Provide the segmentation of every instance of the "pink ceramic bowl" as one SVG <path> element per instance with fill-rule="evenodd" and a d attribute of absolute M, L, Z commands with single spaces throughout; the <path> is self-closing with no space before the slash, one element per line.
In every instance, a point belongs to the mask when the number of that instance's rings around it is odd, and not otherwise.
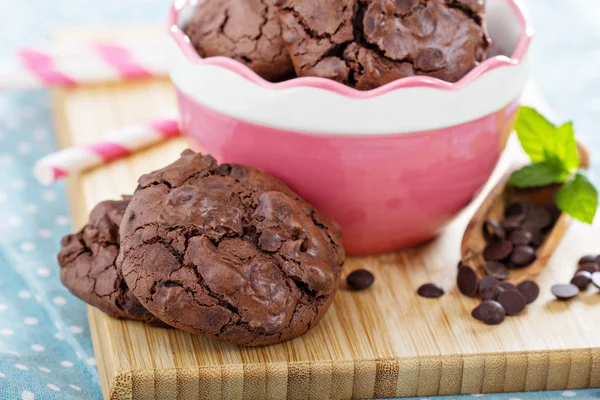
<path fill-rule="evenodd" d="M 169 45 L 170 74 L 177 90 L 183 126 L 195 148 L 212 153 L 220 162 L 233 162 L 259 167 L 282 179 L 308 201 L 342 225 L 346 251 L 352 255 L 372 254 L 414 245 L 431 238 L 469 202 L 490 176 L 514 123 L 519 96 L 528 78 L 528 52 L 532 34 L 520 0 L 487 0 L 488 28 L 498 55 L 485 61 L 458 82 L 452 84 L 428 77 L 404 78 L 371 91 L 361 92 L 324 78 L 298 78 L 275 84 L 266 81 L 242 64 L 225 57 L 200 58 L 181 30 L 193 11 L 193 1 L 176 0 L 170 12 L 169 19 L 170 38 Z"/>

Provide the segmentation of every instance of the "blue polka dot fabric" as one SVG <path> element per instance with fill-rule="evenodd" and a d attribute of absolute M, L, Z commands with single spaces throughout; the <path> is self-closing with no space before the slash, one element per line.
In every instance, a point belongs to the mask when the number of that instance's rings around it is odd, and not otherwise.
<path fill-rule="evenodd" d="M 32 177 L 31 167 L 38 158 L 56 149 L 48 94 L 45 90 L 0 93 L 0 400 L 102 399 L 84 304 L 68 292 L 60 283 L 56 256 L 61 236 L 72 230 L 64 184 L 60 183 L 48 188 L 40 186 Z M 9 61 L 14 50 L 25 45 L 34 46 L 47 40 L 53 30 L 60 27 L 78 25 L 110 26 L 160 24 L 164 20 L 170 0 L 27 0 L 2 3 L 0 15 L 0 64 Z M 589 389 L 552 392 L 497 394 L 483 395 L 488 400 L 547 399 L 573 398 L 584 399 L 600 399 L 600 390 Z M 529 0 L 535 8 L 531 14 L 544 12 L 547 0 Z M 592 5 L 597 0 L 579 0 L 574 3 Z M 473 396 L 459 396 L 452 399 L 467 399 Z M 553 0 L 554 6 L 559 7 L 560 3 Z"/>

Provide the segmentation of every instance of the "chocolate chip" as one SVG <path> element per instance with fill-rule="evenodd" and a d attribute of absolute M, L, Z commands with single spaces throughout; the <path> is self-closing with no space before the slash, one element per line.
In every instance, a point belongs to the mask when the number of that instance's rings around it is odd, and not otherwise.
<path fill-rule="evenodd" d="M 497 325 L 503 322 L 505 318 L 506 314 L 504 309 L 501 304 L 495 301 L 491 300 L 485 300 L 478 306 L 472 311 L 472 316 L 486 324 L 491 325 Z"/>
<path fill-rule="evenodd" d="M 578 271 L 575 275 L 571 280 L 570 283 L 573 284 L 578 287 L 580 291 L 586 291 L 591 281 L 592 275 L 590 272 L 586 271 Z"/>
<path fill-rule="evenodd" d="M 600 255 L 598 255 L 595 260 L 595 263 L 600 266 Z"/>
<path fill-rule="evenodd" d="M 510 216 L 512 217 L 508 217 L 503 221 L 502 222 L 502 226 L 506 232 L 511 232 L 514 230 L 521 228 L 522 224 L 524 220 L 522 216 Z"/>
<path fill-rule="evenodd" d="M 592 274 L 591 280 L 594 285 L 598 288 L 600 289 L 600 272 L 596 272 Z"/>
<path fill-rule="evenodd" d="M 546 228 L 550 226 L 552 222 L 552 218 L 550 214 L 546 209 L 538 207 L 532 207 L 529 211 L 526 219 L 528 224 L 537 228 L 542 229 Z"/>
<path fill-rule="evenodd" d="M 369 271 L 363 269 L 359 269 L 352 272 L 347 276 L 346 280 L 348 289 L 353 290 L 363 290 L 368 288 L 374 283 L 374 278 L 373 274 Z"/>
<path fill-rule="evenodd" d="M 509 271 L 505 265 L 499 262 L 495 261 L 488 261 L 484 264 L 483 268 L 487 275 L 494 277 L 499 280 L 504 280 L 508 279 L 509 275 Z"/>
<path fill-rule="evenodd" d="M 485 290 L 482 294 L 482 299 L 485 300 L 497 300 L 498 297 L 504 290 L 501 286 L 497 285 Z"/>
<path fill-rule="evenodd" d="M 498 222 L 490 220 L 486 220 L 483 225 L 483 231 L 485 239 L 488 241 L 505 239 L 506 235 L 503 227 Z"/>
<path fill-rule="evenodd" d="M 504 214 L 505 218 L 516 217 L 520 217 L 522 221 L 527 214 L 529 209 L 531 208 L 531 203 L 524 201 L 516 201 L 509 204 L 505 207 Z"/>
<path fill-rule="evenodd" d="M 544 233 L 539 230 L 533 230 L 532 232 L 531 230 L 532 236 L 532 238 L 530 242 L 531 246 L 535 248 L 539 248 L 544 242 L 545 237 Z"/>
<path fill-rule="evenodd" d="M 551 204 L 546 204 L 544 207 L 549 214 L 550 214 L 552 221 L 551 225 L 554 226 L 554 225 L 560 217 L 562 213 L 562 212 L 557 206 L 555 203 L 549 203 Z"/>
<path fill-rule="evenodd" d="M 579 288 L 575 285 L 570 283 L 568 284 L 556 284 L 552 286 L 551 290 L 554 296 L 556 296 L 560 300 L 568 300 L 574 298 L 579 292 Z"/>
<path fill-rule="evenodd" d="M 530 280 L 526 280 L 519 283 L 517 286 L 518 291 L 525 297 L 527 304 L 531 304 L 538 298 L 540 290 L 539 286 L 535 282 Z"/>
<path fill-rule="evenodd" d="M 417 55 L 414 65 L 416 69 L 427 72 L 436 71 L 445 67 L 446 63 L 445 55 L 440 49 L 434 47 L 422 49 Z"/>
<path fill-rule="evenodd" d="M 530 265 L 536 258 L 535 250 L 529 246 L 517 246 L 512 252 L 510 260 L 516 267 L 520 267 Z"/>
<path fill-rule="evenodd" d="M 586 255 L 582 257 L 581 257 L 578 262 L 579 265 L 591 263 L 596 263 L 596 256 L 592 255 Z"/>
<path fill-rule="evenodd" d="M 480 281 L 479 285 L 479 289 L 480 293 L 482 293 L 491 288 L 499 284 L 500 282 L 498 279 L 492 276 L 486 276 Z"/>
<path fill-rule="evenodd" d="M 517 315 L 523 311 L 527 305 L 527 301 L 524 295 L 520 291 L 512 289 L 514 290 L 506 290 L 499 295 L 497 301 L 501 304 L 505 311 L 507 315 L 511 316 L 513 315 Z"/>
<path fill-rule="evenodd" d="M 511 253 L 513 249 L 512 243 L 507 240 L 498 240 L 490 243 L 484 248 L 483 253 L 484 259 L 487 261 L 499 261 L 508 257 Z"/>
<path fill-rule="evenodd" d="M 421 296 L 427 298 L 436 298 L 440 297 L 444 294 L 444 290 L 438 285 L 434 283 L 428 283 L 424 284 L 418 288 L 417 293 Z"/>
<path fill-rule="evenodd" d="M 512 290 L 516 289 L 516 286 L 513 284 L 509 282 L 501 282 L 498 286 L 503 288 L 505 290 Z"/>
<path fill-rule="evenodd" d="M 457 279 L 457 285 L 461 293 L 462 293 L 468 296 L 473 296 L 477 294 L 479 283 L 479 279 L 475 271 L 471 267 L 465 266 L 459 268 Z"/>
<path fill-rule="evenodd" d="M 592 274 L 595 272 L 596 272 L 600 271 L 600 267 L 597 264 L 593 263 L 587 263 L 585 264 L 580 264 L 578 269 L 577 272 L 584 271 L 586 271 Z"/>
<path fill-rule="evenodd" d="M 528 231 L 520 230 L 522 229 L 519 229 L 512 231 L 509 236 L 508 239 L 514 246 L 527 245 L 530 243 L 533 237 L 532 233 Z"/>

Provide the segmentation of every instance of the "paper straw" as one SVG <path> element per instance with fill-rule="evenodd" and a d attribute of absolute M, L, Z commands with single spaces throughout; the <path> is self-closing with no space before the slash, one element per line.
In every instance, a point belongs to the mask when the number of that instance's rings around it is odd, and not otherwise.
<path fill-rule="evenodd" d="M 163 40 L 154 39 L 145 41 L 93 42 L 50 47 L 46 49 L 37 49 L 31 48 L 21 49 L 18 53 L 18 62 L 14 65 L 0 66 L 0 90 L 10 90 L 54 86 L 70 86 L 101 82 L 124 80 L 166 75 L 166 59 L 164 53 Z"/>
<path fill-rule="evenodd" d="M 100 165 L 106 164 L 116 159 L 130 155 L 146 147 L 179 135 L 180 131 L 177 120 L 175 115 L 170 115 L 165 117 L 149 121 L 143 124 L 128 126 L 106 134 L 106 139 L 102 141 L 64 149 L 38 160 L 34 166 L 33 175 L 42 185 L 49 185 L 60 179 Z"/>

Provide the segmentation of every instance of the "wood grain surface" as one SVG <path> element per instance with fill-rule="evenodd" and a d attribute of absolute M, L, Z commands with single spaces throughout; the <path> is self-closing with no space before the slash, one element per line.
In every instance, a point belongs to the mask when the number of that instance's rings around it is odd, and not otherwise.
<path fill-rule="evenodd" d="M 600 312 L 600 295 L 591 290 L 570 302 L 556 302 L 550 293 L 551 284 L 570 281 L 578 258 L 585 253 L 600 252 L 600 226 L 591 227 L 573 223 L 546 267 L 537 278 L 542 290 L 540 298 L 518 317 L 509 317 L 501 326 L 487 326 L 469 317 L 478 300 L 461 296 L 455 286 L 455 274 L 463 231 L 479 199 L 462 213 L 435 240 L 416 248 L 378 256 L 348 259 L 344 268 L 344 277 L 354 269 L 365 268 L 373 272 L 377 280 L 372 288 L 363 292 L 338 291 L 333 306 L 320 324 L 302 337 L 274 346 L 258 348 L 243 348 L 208 340 L 177 330 L 152 328 L 138 322 L 115 320 L 89 307 L 90 325 L 104 396 L 111 399 L 331 399 L 416 396 L 447 394 L 600 387 L 600 319 L 592 317 Z M 102 139 L 102 134 L 108 130 L 153 117 L 175 106 L 172 88 L 166 79 L 107 86 L 103 85 L 55 91 L 53 101 L 60 147 Z M 76 227 L 83 225 L 91 208 L 98 202 L 132 192 L 140 175 L 173 161 L 186 146 L 184 140 L 176 139 L 130 157 L 70 179 L 68 183 L 71 208 Z M 434 281 L 444 287 L 446 295 L 439 299 L 422 299 L 414 293 L 421 284 Z M 494 176 L 496 180 L 507 167 L 523 157 L 513 137 Z"/>

